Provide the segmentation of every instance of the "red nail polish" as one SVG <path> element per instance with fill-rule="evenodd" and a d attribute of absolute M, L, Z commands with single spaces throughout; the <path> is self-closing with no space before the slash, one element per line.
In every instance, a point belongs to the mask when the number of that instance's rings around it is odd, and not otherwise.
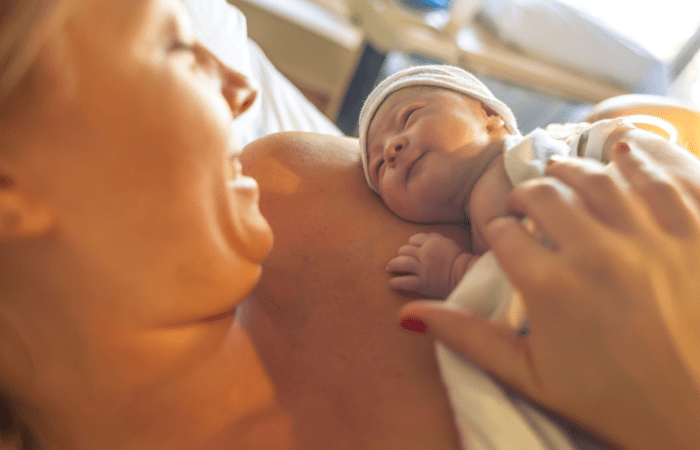
<path fill-rule="evenodd" d="M 413 317 L 406 317 L 401 320 L 400 326 L 405 329 L 416 333 L 423 334 L 427 332 L 427 325 L 421 320 L 417 318 Z"/>

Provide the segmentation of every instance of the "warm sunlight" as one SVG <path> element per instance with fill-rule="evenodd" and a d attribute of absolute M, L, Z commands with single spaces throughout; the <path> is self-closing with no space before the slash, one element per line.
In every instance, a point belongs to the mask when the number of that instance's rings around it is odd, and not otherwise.
<path fill-rule="evenodd" d="M 636 42 L 660 59 L 665 60 L 672 58 L 676 52 L 695 31 L 700 25 L 700 2 L 694 2 L 686 0 L 669 0 L 649 2 L 634 2 L 630 0 L 559 0 L 563 3 L 571 5 L 597 19 L 612 29 L 616 30 L 629 39 Z"/>
<path fill-rule="evenodd" d="M 700 27 L 700 2 L 684 0 L 670 0 L 647 2 L 637 2 L 629 0 L 559 0 L 563 3 L 573 6 L 600 21 L 607 26 L 618 31 L 621 35 L 637 43 L 662 60 L 669 62 L 687 41 Z M 672 85 L 670 94 L 691 102 L 700 107 L 700 56 L 696 55 L 676 82 Z"/>

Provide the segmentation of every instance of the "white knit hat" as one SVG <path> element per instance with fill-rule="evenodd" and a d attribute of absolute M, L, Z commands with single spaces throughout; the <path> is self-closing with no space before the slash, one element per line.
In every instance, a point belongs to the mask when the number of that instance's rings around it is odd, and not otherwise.
<path fill-rule="evenodd" d="M 400 89 L 415 86 L 431 86 L 443 88 L 461 93 L 478 100 L 498 114 L 504 121 L 505 127 L 513 134 L 520 134 L 516 120 L 510 108 L 496 98 L 484 84 L 470 73 L 460 68 L 447 65 L 425 65 L 405 69 L 390 76 L 381 82 L 372 92 L 366 100 L 361 111 L 359 121 L 359 139 L 362 161 L 367 181 L 372 190 L 377 190 L 371 180 L 368 165 L 367 132 L 371 121 L 380 106 L 388 96 Z"/>

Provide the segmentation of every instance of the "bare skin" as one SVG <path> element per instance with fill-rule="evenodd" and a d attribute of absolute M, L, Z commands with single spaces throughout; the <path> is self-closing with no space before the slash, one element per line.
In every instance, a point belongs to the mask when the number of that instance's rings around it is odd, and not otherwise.
<path fill-rule="evenodd" d="M 294 448 L 292 430 L 252 342 L 231 312 L 256 285 L 273 236 L 257 207 L 258 190 L 253 181 L 242 176 L 237 164 L 228 165 L 230 153 L 239 153 L 231 128 L 232 119 L 245 111 L 255 93 L 242 75 L 227 68 L 195 40 L 179 0 L 83 0 L 70 3 L 71 13 L 39 53 L 31 80 L 35 82 L 34 102 L 0 123 L 0 268 L 0 388 L 3 405 L 31 436 L 32 445 L 5 442 L 6 435 L 19 438 L 19 429 L 0 433 L 0 448 L 72 449 L 265 450 Z"/>
<path fill-rule="evenodd" d="M 401 314 L 423 319 L 435 337 L 534 400 L 560 412 L 620 448 L 637 449 L 664 448 L 697 448 L 700 404 L 700 362 L 696 329 L 700 316 L 696 302 L 699 290 L 697 264 L 700 223 L 698 211 L 700 162 L 689 153 L 643 131 L 631 131 L 622 138 L 628 145 L 616 145 L 611 158 L 625 182 L 619 180 L 601 164 L 576 158 L 553 160 L 546 170 L 550 177 L 533 180 L 515 188 L 509 196 L 509 211 L 533 218 L 556 244 L 554 251 L 543 247 L 513 216 L 494 219 L 486 228 L 486 234 L 505 272 L 522 292 L 531 326 L 529 336 L 514 336 L 464 312 L 440 308 L 439 303 L 415 302 L 403 308 Z M 569 185 L 577 196 L 569 195 L 556 179 Z M 586 367 L 585 372 L 570 368 Z"/>
<path fill-rule="evenodd" d="M 357 143 L 354 139 L 301 134 L 283 134 L 264 138 L 246 147 L 241 158 L 247 174 L 258 179 L 261 191 L 261 210 L 275 231 L 275 246 L 263 265 L 263 275 L 253 295 L 239 309 L 238 317 L 250 335 L 276 388 L 279 400 L 292 416 L 300 447 L 312 449 L 459 449 L 459 445 L 447 399 L 436 366 L 432 341 L 397 327 L 396 312 L 408 299 L 389 288 L 385 264 L 395 253 L 395 249 L 417 232 L 440 232 L 466 244 L 466 230 L 460 226 L 420 225 L 407 222 L 393 215 L 367 186 L 360 167 Z"/>

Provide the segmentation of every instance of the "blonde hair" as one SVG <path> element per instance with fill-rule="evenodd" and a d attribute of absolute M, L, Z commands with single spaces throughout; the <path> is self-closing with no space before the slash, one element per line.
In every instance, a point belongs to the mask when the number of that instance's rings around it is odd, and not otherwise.
<path fill-rule="evenodd" d="M 61 0 L 0 0 L 0 119 L 11 113 L 11 107 L 23 89 L 22 85 L 32 71 L 37 55 L 50 33 L 63 23 L 65 6 L 71 2 Z M 35 447 L 30 431 L 12 414 L 10 396 L 0 387 L 0 450 L 13 449 L 29 449 Z"/>
<path fill-rule="evenodd" d="M 18 92 L 22 83 L 30 73 L 40 49 L 50 34 L 64 22 L 66 5 L 72 2 L 61 0 L 0 0 L 0 108 L 9 102 Z"/>

